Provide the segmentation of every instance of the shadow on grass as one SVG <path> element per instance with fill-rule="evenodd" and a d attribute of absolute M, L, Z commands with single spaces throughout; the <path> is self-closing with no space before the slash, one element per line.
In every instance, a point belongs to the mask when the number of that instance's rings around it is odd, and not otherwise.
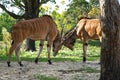
<path fill-rule="evenodd" d="M 62 58 L 64 57 L 60 58 L 62 57 L 51 58 L 51 59 L 53 62 L 66 61 L 74 61 L 72 62 L 78 61 L 76 62 L 80 61 L 81 63 L 82 59 L 82 56 L 78 58 L 74 57 L 76 58 Z M 94 61 L 99 60 L 99 56 L 89 56 L 88 58 L 87 56 L 87 61 Z M 34 63 L 35 58 L 33 57 L 21 57 L 21 60 L 24 61 L 31 61 L 29 62 L 33 61 Z M 2 62 L 7 61 L 7 58 L 9 57 L 5 56 L 0 56 L 0 61 L 4 61 Z M 46 58 L 39 58 L 39 62 L 47 62 L 49 60 Z M 13 61 L 17 61 L 16 56 L 12 56 L 11 60 Z"/>
<path fill-rule="evenodd" d="M 51 60 L 56 62 L 59 61 L 75 61 L 79 59 L 67 58 L 51 58 Z M 32 57 L 21 57 L 21 60 L 24 61 L 34 61 L 36 59 Z M 9 57 L 5 56 L 0 56 L 0 61 L 7 61 L 7 58 Z M 42 62 L 47 62 L 49 60 L 46 58 L 39 58 L 39 61 Z M 17 61 L 16 57 L 14 56 L 10 59 L 13 61 Z"/>
<path fill-rule="evenodd" d="M 51 60 L 55 62 L 64 61 L 81 61 L 81 59 L 69 58 L 51 58 Z M 36 58 L 31 58 L 21 57 L 22 61 L 34 61 L 35 59 Z M 39 62 L 47 62 L 49 60 L 46 58 L 39 58 Z"/>

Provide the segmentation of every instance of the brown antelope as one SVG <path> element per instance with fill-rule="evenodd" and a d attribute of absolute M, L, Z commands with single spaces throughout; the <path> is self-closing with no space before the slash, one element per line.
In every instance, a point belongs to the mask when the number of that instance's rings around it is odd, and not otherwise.
<path fill-rule="evenodd" d="M 9 51 L 7 65 L 8 63 L 8 67 L 11 66 L 10 63 L 12 54 L 15 49 L 16 58 L 17 56 L 18 63 L 20 66 L 24 66 L 23 65 L 21 62 L 19 55 L 20 47 L 24 39 L 25 40 L 27 38 L 35 40 L 40 40 L 40 45 L 39 52 L 35 60 L 35 63 L 38 63 L 38 59 L 42 51 L 43 45 L 44 45 L 44 41 L 45 41 L 49 42 L 47 44 L 48 56 L 48 60 L 49 64 L 51 64 L 50 57 L 50 52 L 52 45 L 53 47 L 53 55 L 55 56 L 58 51 L 61 47 L 60 44 L 61 40 L 61 36 L 59 34 L 59 32 L 58 32 L 56 23 L 53 21 L 52 17 L 48 15 L 46 15 L 42 16 L 42 17 L 29 20 L 21 21 L 17 23 L 14 25 L 13 25 L 11 33 L 12 41 L 12 43 Z"/>
<path fill-rule="evenodd" d="M 97 19 L 84 18 L 80 19 L 81 20 L 77 23 L 76 27 L 75 27 L 70 30 L 64 35 L 62 40 L 62 44 L 72 50 L 73 50 L 73 47 L 76 39 L 78 39 L 78 38 L 82 40 L 83 46 L 83 62 L 86 62 L 86 56 L 88 41 L 90 40 L 99 39 L 101 42 L 102 38 L 101 29 L 100 22 L 100 21 L 101 20 Z"/>

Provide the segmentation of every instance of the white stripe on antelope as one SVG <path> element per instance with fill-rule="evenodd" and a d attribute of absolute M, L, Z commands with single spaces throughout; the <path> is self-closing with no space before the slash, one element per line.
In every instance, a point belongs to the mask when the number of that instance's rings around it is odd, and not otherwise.
<path fill-rule="evenodd" d="M 35 63 L 38 63 L 38 59 L 42 51 L 43 45 L 44 45 L 44 41 L 45 41 L 49 42 L 47 44 L 48 56 L 48 60 L 49 64 L 51 64 L 50 57 L 50 52 L 52 45 L 53 47 L 53 55 L 55 56 L 58 51 L 61 47 L 60 45 L 61 39 L 61 37 L 58 30 L 57 31 L 57 26 L 55 22 L 53 21 L 52 17 L 48 15 L 45 15 L 39 18 L 36 18 L 34 19 L 21 21 L 17 23 L 14 25 L 13 25 L 11 33 L 12 39 L 12 43 L 9 51 L 7 65 L 8 63 L 8 67 L 11 66 L 10 63 L 12 54 L 15 49 L 16 58 L 17 56 L 18 63 L 20 66 L 24 66 L 23 65 L 21 62 L 19 55 L 20 47 L 24 39 L 25 40 L 27 38 L 34 40 L 40 40 L 40 47 L 38 55 L 35 60 Z"/>

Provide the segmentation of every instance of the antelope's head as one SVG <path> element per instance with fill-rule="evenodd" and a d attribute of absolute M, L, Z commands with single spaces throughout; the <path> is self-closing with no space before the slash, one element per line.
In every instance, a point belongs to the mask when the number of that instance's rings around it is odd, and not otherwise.
<path fill-rule="evenodd" d="M 56 56 L 58 52 L 61 48 L 62 47 L 61 40 L 62 36 L 58 33 L 54 41 L 53 42 L 53 56 Z"/>
<path fill-rule="evenodd" d="M 72 29 L 67 32 L 62 38 L 61 44 L 70 49 L 71 50 L 73 50 L 73 47 L 76 40 L 77 39 L 76 30 L 72 28 Z"/>
<path fill-rule="evenodd" d="M 56 56 L 59 50 L 61 49 L 62 45 L 63 45 L 68 48 L 72 50 L 73 50 L 73 47 L 75 42 L 77 38 L 76 31 L 75 29 L 72 29 L 69 31 L 62 37 L 63 32 L 63 28 L 61 31 L 61 34 L 58 34 L 56 38 L 53 43 L 53 56 Z"/>

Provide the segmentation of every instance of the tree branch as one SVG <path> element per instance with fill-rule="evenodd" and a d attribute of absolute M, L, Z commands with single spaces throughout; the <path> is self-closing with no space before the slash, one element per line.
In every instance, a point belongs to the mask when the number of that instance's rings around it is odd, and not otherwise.
<path fill-rule="evenodd" d="M 55 0 L 40 0 L 40 3 L 43 4 L 44 4 L 50 1 L 53 2 L 55 2 Z"/>
<path fill-rule="evenodd" d="M 40 0 L 41 2 L 39 3 L 43 4 L 51 0 Z"/>
<path fill-rule="evenodd" d="M 11 2 L 18 6 L 20 9 L 24 9 L 25 7 L 22 3 L 17 0 L 11 0 Z"/>
<path fill-rule="evenodd" d="M 11 12 L 6 9 L 4 5 L 0 4 L 0 8 L 1 8 L 12 17 L 16 19 L 20 19 L 24 18 L 24 14 L 22 15 L 16 15 L 16 14 Z"/>

